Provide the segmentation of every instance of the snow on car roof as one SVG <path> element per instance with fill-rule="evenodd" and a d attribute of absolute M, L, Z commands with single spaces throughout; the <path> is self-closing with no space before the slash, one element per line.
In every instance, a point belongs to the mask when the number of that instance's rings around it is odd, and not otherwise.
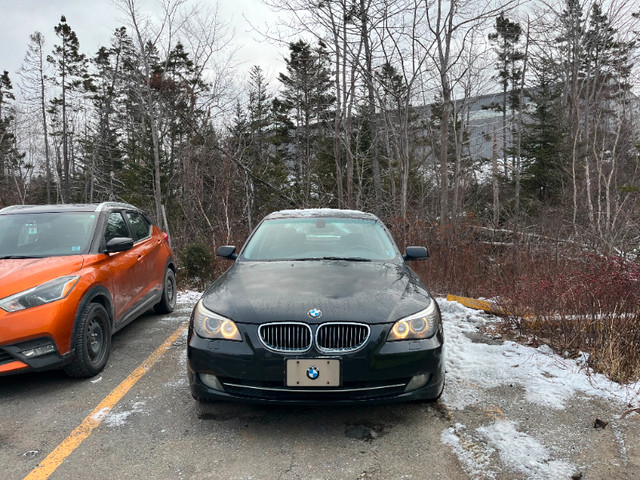
<path fill-rule="evenodd" d="M 317 208 L 313 209 L 294 209 L 282 210 L 271 213 L 265 218 L 304 218 L 327 217 L 362 218 L 371 219 L 377 219 L 377 217 L 373 214 L 357 210 L 326 208 Z"/>
<path fill-rule="evenodd" d="M 13 214 L 18 213 L 44 213 L 67 212 L 89 212 L 100 211 L 109 208 L 120 208 L 134 210 L 139 210 L 138 208 L 127 203 L 115 202 L 104 202 L 99 204 L 95 203 L 79 204 L 56 204 L 34 205 L 15 205 L 6 207 L 0 210 L 0 213 L 5 214 L 9 213 Z"/>

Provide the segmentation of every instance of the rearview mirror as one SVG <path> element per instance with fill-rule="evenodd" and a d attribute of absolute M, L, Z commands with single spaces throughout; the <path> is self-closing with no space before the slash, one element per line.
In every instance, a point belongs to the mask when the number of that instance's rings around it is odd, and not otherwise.
<path fill-rule="evenodd" d="M 134 243 L 133 239 L 129 237 L 115 237 L 107 242 L 106 247 L 106 253 L 112 253 L 119 252 L 128 250 L 132 248 Z"/>
<path fill-rule="evenodd" d="M 406 253 L 403 257 L 405 261 L 418 260 L 425 259 L 429 257 L 426 247 L 416 246 L 408 246 L 406 249 Z"/>
<path fill-rule="evenodd" d="M 223 246 L 220 246 L 217 250 L 217 256 L 219 256 L 230 260 L 234 260 L 238 257 L 237 256 L 235 252 L 236 251 L 236 247 L 231 245 L 227 245 Z"/>

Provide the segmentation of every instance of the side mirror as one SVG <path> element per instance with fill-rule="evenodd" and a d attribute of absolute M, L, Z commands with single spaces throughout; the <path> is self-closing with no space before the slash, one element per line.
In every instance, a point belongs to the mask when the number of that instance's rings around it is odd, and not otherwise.
<path fill-rule="evenodd" d="M 237 257 L 236 251 L 236 247 L 232 245 L 227 245 L 223 246 L 220 246 L 217 250 L 217 256 L 231 260 L 235 260 Z"/>
<path fill-rule="evenodd" d="M 115 237 L 107 242 L 106 247 L 106 252 L 111 253 L 120 252 L 128 250 L 132 248 L 134 243 L 133 239 L 129 237 Z"/>
<path fill-rule="evenodd" d="M 420 260 L 428 258 L 428 252 L 426 247 L 416 246 L 408 246 L 406 249 L 406 253 L 403 257 L 405 261 Z"/>

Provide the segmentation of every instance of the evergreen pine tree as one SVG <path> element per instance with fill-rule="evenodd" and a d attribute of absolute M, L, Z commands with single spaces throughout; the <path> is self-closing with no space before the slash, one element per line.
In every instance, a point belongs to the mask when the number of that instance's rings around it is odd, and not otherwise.
<path fill-rule="evenodd" d="M 88 71 L 87 60 L 84 54 L 79 54 L 79 42 L 76 34 L 67 23 L 65 16 L 62 16 L 59 24 L 53 28 L 61 43 L 55 46 L 52 54 L 46 58 L 56 69 L 55 83 L 60 87 L 60 95 L 54 98 L 51 105 L 53 110 L 60 110 L 60 131 L 56 133 L 61 136 L 62 148 L 62 196 L 65 203 L 71 202 L 71 165 L 72 161 L 70 149 L 70 143 L 73 136 L 73 129 L 69 115 L 73 104 L 72 97 L 74 92 L 91 90 L 92 86 Z"/>
<path fill-rule="evenodd" d="M 522 142 L 522 153 L 524 161 L 524 168 L 522 180 L 523 193 L 525 197 L 533 198 L 544 205 L 557 205 L 563 198 L 563 194 L 570 181 L 569 176 L 569 153 L 565 149 L 567 136 L 566 125 L 560 100 L 562 92 L 562 86 L 547 73 L 543 71 L 535 89 L 531 90 L 530 95 L 534 109 L 531 114 L 530 121 L 526 124 Z"/>
<path fill-rule="evenodd" d="M 331 154 L 327 152 L 326 140 L 329 136 L 325 135 L 331 107 L 336 99 L 330 94 L 331 82 L 328 54 L 325 46 L 321 41 L 316 49 L 302 39 L 289 45 L 290 57 L 285 60 L 287 73 L 280 73 L 279 78 L 284 87 L 281 104 L 292 120 L 295 130 L 295 145 L 296 157 L 295 176 L 301 203 L 306 207 L 310 205 L 312 190 L 317 198 L 320 189 L 328 183 L 317 175 L 326 176 L 329 170 L 325 168 Z"/>
<path fill-rule="evenodd" d="M 502 148 L 503 158 L 506 173 L 507 159 L 511 150 L 508 120 L 508 112 L 519 108 L 518 102 L 519 98 L 517 90 L 519 85 L 522 73 L 520 65 L 525 55 L 518 49 L 518 45 L 522 31 L 520 24 L 510 20 L 501 13 L 496 19 L 495 31 L 487 37 L 496 44 L 496 52 L 498 59 L 497 68 L 497 77 L 502 88 L 502 104 L 495 106 L 496 110 L 500 111 L 503 117 L 502 134 L 503 143 Z"/>
<path fill-rule="evenodd" d="M 16 140 L 13 130 L 13 124 L 15 117 L 12 103 L 15 98 L 13 91 L 13 86 L 7 71 L 4 71 L 0 78 L 0 186 L 3 192 L 0 198 L 0 204 L 13 203 L 13 201 L 8 195 L 8 186 L 7 182 L 14 168 L 18 167 L 24 155 L 19 153 L 16 144 Z"/>

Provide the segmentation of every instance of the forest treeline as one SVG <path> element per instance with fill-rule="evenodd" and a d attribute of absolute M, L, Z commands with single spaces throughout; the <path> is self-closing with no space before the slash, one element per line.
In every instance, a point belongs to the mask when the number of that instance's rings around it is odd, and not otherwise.
<path fill-rule="evenodd" d="M 50 32 L 34 32 L 27 40 L 21 72 L 0 78 L 0 204 L 127 201 L 146 209 L 171 235 L 174 248 L 192 262 L 222 243 L 241 243 L 262 216 L 276 209 L 311 207 L 355 208 L 373 212 L 395 227 L 400 244 L 416 222 L 432 225 L 468 224 L 573 242 L 602 251 L 632 252 L 640 240 L 640 138 L 637 55 L 640 28 L 637 3 L 630 0 L 559 0 L 528 2 L 509 0 L 262 0 L 275 11 L 272 36 L 281 35 L 285 70 L 268 79 L 258 57 L 244 76 L 234 61 L 234 34 L 218 10 L 199 10 L 182 0 L 165 2 L 164 16 L 153 21 L 134 0 L 116 0 L 129 22 L 115 29 L 110 42 L 94 53 L 82 52 L 71 18 L 62 17 Z M 477 117 L 493 118 L 481 136 L 491 154 L 480 154 L 471 141 Z M 478 96 L 495 92 L 493 103 L 476 110 Z"/>

